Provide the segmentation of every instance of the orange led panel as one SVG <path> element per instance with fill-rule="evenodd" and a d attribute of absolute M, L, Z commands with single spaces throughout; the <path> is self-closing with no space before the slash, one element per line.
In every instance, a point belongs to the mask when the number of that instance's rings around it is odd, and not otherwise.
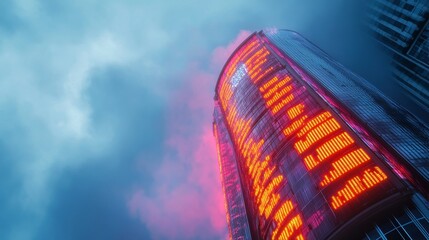
<path fill-rule="evenodd" d="M 262 93 L 266 91 L 270 86 L 279 80 L 278 77 L 279 76 L 274 76 L 274 77 L 265 83 L 264 83 L 262 87 L 259 88 L 260 92 L 262 92 Z"/>
<path fill-rule="evenodd" d="M 307 169 L 308 170 L 310 170 L 317 166 L 319 163 L 320 162 L 316 160 L 313 156 L 314 155 L 309 155 L 304 158 L 304 162 Z"/>
<path fill-rule="evenodd" d="M 283 176 L 281 175 L 279 175 L 272 179 L 272 180 L 264 190 L 262 193 L 257 196 L 257 203 L 259 203 L 266 204 L 262 201 L 260 200 L 265 199 L 271 194 L 275 187 L 279 186 L 283 179 Z"/>
<path fill-rule="evenodd" d="M 255 167 L 256 170 L 249 172 L 250 176 L 255 179 L 259 179 L 260 175 L 265 171 L 267 166 L 268 166 L 268 162 L 266 161 L 257 161 L 257 163 Z M 260 155 L 259 153 L 258 155 Z M 259 156 L 258 157 L 259 159 Z"/>
<path fill-rule="evenodd" d="M 273 231 L 272 239 L 285 239 L 285 240 L 290 238 L 302 225 L 303 223 L 301 217 L 298 215 L 297 215 L 291 219 L 287 224 L 286 226 L 280 234 L 281 235 L 277 238 L 277 231 L 275 235 Z M 300 235 L 302 236 L 301 233 Z"/>
<path fill-rule="evenodd" d="M 276 213 L 274 217 L 275 221 L 280 223 L 284 221 L 284 220 L 289 214 L 292 211 L 293 207 L 292 201 L 288 200 L 284 202 L 280 208 Z"/>
<path fill-rule="evenodd" d="M 323 181 L 319 184 L 322 186 L 325 186 L 334 181 L 346 173 L 353 169 L 370 160 L 370 158 L 365 152 L 363 149 L 359 148 L 359 149 L 353 151 L 349 153 L 332 163 L 333 170 L 329 171 L 329 174 L 328 174 L 323 177 Z"/>
<path fill-rule="evenodd" d="M 300 140 L 295 143 L 294 146 L 298 153 L 302 153 L 318 141 L 322 139 L 331 133 L 335 132 L 336 130 L 340 129 L 340 126 L 338 122 L 333 118 L 331 118 L 308 132 L 305 137 L 305 140 Z"/>
<path fill-rule="evenodd" d="M 281 87 L 285 85 L 287 82 L 284 80 L 281 81 L 277 83 L 265 93 L 264 92 L 263 98 L 266 99 L 267 99 Z"/>
<path fill-rule="evenodd" d="M 314 117 L 306 123 L 305 127 L 302 128 L 300 132 L 297 133 L 298 137 L 301 137 L 314 127 L 321 123 L 325 121 L 332 116 L 330 112 L 326 111 Z"/>
<path fill-rule="evenodd" d="M 281 102 L 277 104 L 273 107 L 271 109 L 273 113 L 274 114 L 281 110 L 283 107 L 294 99 L 294 95 L 293 93 L 284 98 Z"/>
<path fill-rule="evenodd" d="M 330 203 L 333 208 L 336 209 L 340 208 L 348 202 L 355 198 L 362 193 L 370 189 L 386 180 L 387 176 L 379 167 L 375 166 L 364 170 L 363 173 L 356 176 L 347 181 L 344 187 L 339 190 L 336 194 L 331 197 L 331 201 Z"/>
<path fill-rule="evenodd" d="M 318 148 L 316 150 L 319 159 L 323 161 L 325 159 L 350 145 L 354 143 L 354 141 L 351 137 L 347 132 L 344 132 L 339 135 L 338 135 L 326 142 Z"/>
<path fill-rule="evenodd" d="M 291 108 L 287 111 L 287 114 L 291 120 L 292 120 L 296 117 L 302 113 L 303 113 L 305 106 L 303 103 L 300 103 L 295 106 Z"/>
<path fill-rule="evenodd" d="M 299 234 L 296 238 L 295 240 L 304 240 L 305 239 L 303 235 L 301 234 Z"/>
<path fill-rule="evenodd" d="M 293 123 L 283 130 L 284 135 L 289 136 L 301 127 L 304 123 L 304 122 L 308 117 L 306 114 L 299 119 L 293 122 Z"/>
<path fill-rule="evenodd" d="M 278 194 L 274 194 L 263 211 L 265 218 L 268 218 L 270 215 L 274 207 L 278 204 L 280 199 L 280 195 Z"/>
<path fill-rule="evenodd" d="M 258 74 L 260 75 L 256 77 L 256 75 L 251 75 L 252 77 L 253 82 L 256 83 L 260 81 L 263 77 L 267 75 L 274 70 L 274 67 L 269 67 L 268 69 L 264 70 L 265 71 L 261 74 Z"/>
<path fill-rule="evenodd" d="M 262 181 L 261 182 L 262 185 L 265 185 L 266 181 L 271 177 L 273 172 L 274 172 L 275 168 L 273 167 L 271 168 L 269 168 L 264 172 Z"/>
<path fill-rule="evenodd" d="M 260 49 L 255 52 L 253 52 L 253 55 L 246 59 L 248 60 L 245 61 L 245 65 L 248 66 L 252 65 L 255 58 L 259 57 L 263 50 L 261 47 Z M 261 46 L 259 45 L 254 48 L 259 48 Z M 256 49 L 252 49 L 254 50 Z"/>
<path fill-rule="evenodd" d="M 293 85 L 289 85 L 287 86 L 281 90 L 276 92 L 275 93 L 273 97 L 269 99 L 266 103 L 269 107 L 270 106 L 275 102 L 285 95 L 286 94 L 291 91 L 293 87 L 291 86 Z"/>
<path fill-rule="evenodd" d="M 281 206 L 274 216 L 274 219 L 277 225 L 275 229 L 272 233 L 272 239 L 275 239 L 276 236 L 281 227 L 282 224 L 289 215 L 294 208 L 292 201 L 288 200 L 286 200 Z"/>
<path fill-rule="evenodd" d="M 355 142 L 354 141 L 350 136 L 348 133 L 344 132 L 336 136 L 324 143 L 319 147 L 316 150 L 317 154 L 316 158 L 311 154 L 305 157 L 304 158 L 304 162 L 308 170 L 312 169 L 329 157 L 350 145 Z"/>

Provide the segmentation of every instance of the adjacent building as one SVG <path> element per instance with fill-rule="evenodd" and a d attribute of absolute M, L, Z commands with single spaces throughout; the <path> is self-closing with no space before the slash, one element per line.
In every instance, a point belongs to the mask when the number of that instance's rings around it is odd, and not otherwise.
<path fill-rule="evenodd" d="M 369 2 L 368 17 L 368 24 L 372 32 L 378 41 L 388 49 L 394 56 L 394 62 L 395 66 L 394 77 L 410 98 L 416 102 L 423 111 L 429 113 L 429 0 L 375 0 Z"/>
<path fill-rule="evenodd" d="M 349 71 L 307 40 L 295 32 L 282 30 L 259 31 L 248 37 L 235 51 L 224 66 L 215 89 L 215 103 L 213 129 L 217 144 L 219 162 L 230 234 L 231 239 L 343 239 L 347 238 L 370 239 L 421 239 L 429 238 L 428 204 L 429 188 L 429 128 L 414 116 L 398 106 L 365 80 Z"/>

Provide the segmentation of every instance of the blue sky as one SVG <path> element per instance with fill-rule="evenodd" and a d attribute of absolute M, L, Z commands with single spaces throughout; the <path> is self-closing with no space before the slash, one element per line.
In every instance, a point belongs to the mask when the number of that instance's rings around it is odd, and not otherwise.
<path fill-rule="evenodd" d="M 360 10 L 362 6 L 354 1 L 334 0 L 328 2 L 311 0 L 263 1 L 136 1 L 106 1 L 1 0 L 0 8 L 0 238 L 16 240 L 44 239 L 223 239 L 227 234 L 217 162 L 211 130 L 214 86 L 222 65 L 235 46 L 251 32 L 265 28 L 286 28 L 298 31 L 348 67 L 371 80 L 387 91 L 394 91 L 383 80 L 390 78 L 387 66 L 390 59 L 372 45 L 360 29 L 362 18 Z"/>

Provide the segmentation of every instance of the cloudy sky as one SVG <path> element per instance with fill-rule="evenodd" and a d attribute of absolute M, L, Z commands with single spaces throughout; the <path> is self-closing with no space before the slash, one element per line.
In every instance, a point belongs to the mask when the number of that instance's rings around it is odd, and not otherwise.
<path fill-rule="evenodd" d="M 77 0 L 71 1 L 37 0 L 0 0 L 0 239 L 22 240 L 73 239 L 222 239 L 228 236 L 213 136 L 211 130 L 214 86 L 221 68 L 232 50 L 251 32 L 266 28 L 284 28 L 298 31 L 348 67 L 371 80 L 386 91 L 390 91 L 392 84 L 384 84 L 389 77 L 388 63 L 390 59 L 375 47 L 360 29 L 362 6 L 352 1 L 339 0 L 321 1 L 312 0 L 222 1 Z M 366 60 L 369 53 L 374 56 Z"/>

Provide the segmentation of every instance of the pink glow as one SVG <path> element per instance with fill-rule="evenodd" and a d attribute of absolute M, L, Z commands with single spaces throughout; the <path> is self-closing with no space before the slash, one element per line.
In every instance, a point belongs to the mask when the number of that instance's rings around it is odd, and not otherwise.
<path fill-rule="evenodd" d="M 162 162 L 159 167 L 153 174 L 154 179 L 153 186 L 148 191 L 138 187 L 128 200 L 128 208 L 131 215 L 139 219 L 151 233 L 151 238 L 158 239 L 174 239 L 207 238 L 226 239 L 228 235 L 227 230 L 223 196 L 212 128 L 213 96 L 218 72 L 231 53 L 250 33 L 246 31 L 241 31 L 235 40 L 225 47 L 219 47 L 214 50 L 211 57 L 211 65 L 213 72 L 206 71 L 196 63 L 189 66 L 185 74 L 178 77 L 184 80 L 184 84 L 171 97 L 168 111 L 165 147 Z"/>
<path fill-rule="evenodd" d="M 235 40 L 231 42 L 228 46 L 224 47 L 218 47 L 213 51 L 212 58 L 212 64 L 216 67 L 222 67 L 235 49 L 249 36 L 250 36 L 251 32 L 250 31 L 242 30 L 238 35 Z"/>

